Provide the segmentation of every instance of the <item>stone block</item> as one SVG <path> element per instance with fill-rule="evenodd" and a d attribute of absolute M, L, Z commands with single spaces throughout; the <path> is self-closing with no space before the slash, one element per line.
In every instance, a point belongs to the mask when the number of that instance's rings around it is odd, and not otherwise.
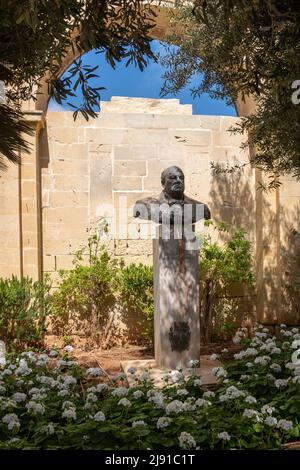
<path fill-rule="evenodd" d="M 119 146 L 114 146 L 113 151 L 114 156 L 115 160 L 148 160 L 157 159 L 158 155 L 157 145 L 151 145 L 147 146 L 139 145 L 141 146 L 131 145 L 117 145 Z"/>
<path fill-rule="evenodd" d="M 154 160 L 150 162 L 148 162 L 148 177 L 155 177 L 160 183 L 160 178 L 162 171 L 169 167 L 174 165 L 184 169 L 184 162 L 183 158 L 177 158 L 179 159 L 167 160 L 162 159 L 158 160 Z"/>
<path fill-rule="evenodd" d="M 170 140 L 169 135 L 167 131 L 163 129 L 148 129 L 143 128 L 139 129 L 128 129 L 126 136 L 126 139 L 122 142 L 118 143 L 126 143 L 134 145 L 153 145 L 157 144 L 162 145 L 170 145 Z"/>
<path fill-rule="evenodd" d="M 161 186 L 160 177 L 159 179 L 156 175 L 154 176 L 143 177 L 143 187 L 144 191 L 154 192 L 158 193 L 161 192 L 162 187 Z M 151 175 L 150 171 L 149 172 Z"/>
<path fill-rule="evenodd" d="M 196 129 L 188 130 L 190 129 L 170 129 L 168 132 L 170 137 L 170 141 L 171 145 L 175 145 L 175 144 L 188 146 L 193 145 L 202 146 L 206 147 L 211 145 L 211 130 Z"/>
<path fill-rule="evenodd" d="M 87 192 L 59 191 L 52 191 L 49 197 L 49 202 L 48 207 L 51 206 L 52 208 L 59 207 L 64 207 L 66 208 L 71 207 L 75 207 L 79 206 L 86 207 L 88 206 L 89 197 L 89 193 Z M 46 205 L 43 206 L 46 207 Z"/>
<path fill-rule="evenodd" d="M 182 161 L 184 158 L 184 148 L 176 145 L 171 145 L 165 146 L 167 145 L 159 145 L 158 148 L 158 159 L 161 160 L 170 160 L 174 161 L 174 160 L 178 161 Z"/>
<path fill-rule="evenodd" d="M 23 163 L 21 166 L 21 178 L 24 179 L 30 179 L 34 180 L 36 177 L 36 170 L 35 165 L 34 165 L 30 163 Z"/>
<path fill-rule="evenodd" d="M 74 268 L 73 259 L 74 259 L 73 255 L 56 255 L 56 270 L 58 271 L 61 269 L 70 269 Z"/>
<path fill-rule="evenodd" d="M 38 252 L 37 248 L 25 248 L 23 251 L 23 259 L 24 265 L 28 266 L 30 265 L 34 266 L 38 266 Z"/>
<path fill-rule="evenodd" d="M 88 191 L 89 185 L 89 178 L 86 176 L 77 177 L 74 175 L 70 177 L 65 178 L 67 177 L 64 175 L 55 175 L 54 178 L 54 186 L 55 190 L 62 191 L 66 191 L 83 192 Z"/>
<path fill-rule="evenodd" d="M 128 130 L 123 128 L 116 129 L 114 128 L 86 128 L 86 138 L 88 143 L 92 142 L 100 144 L 109 145 L 116 145 L 125 143 L 129 143 L 128 140 Z"/>
<path fill-rule="evenodd" d="M 25 198 L 35 198 L 37 193 L 37 185 L 36 181 L 32 180 L 23 180 L 22 183 L 22 197 Z"/>
<path fill-rule="evenodd" d="M 52 161 L 51 167 L 53 174 L 72 175 L 76 175 L 80 176 L 85 175 L 85 177 L 88 173 L 88 161 L 87 159 L 83 160 L 66 160 L 62 158 L 61 158 L 57 160 L 53 162 Z"/>
<path fill-rule="evenodd" d="M 69 127 L 64 126 L 62 127 L 48 126 L 47 133 L 48 131 L 48 137 L 50 141 L 56 142 L 64 144 L 73 144 L 77 142 L 78 142 L 78 130 L 75 126 Z"/>
<path fill-rule="evenodd" d="M 51 238 L 45 237 L 43 239 L 43 251 L 46 256 L 52 256 L 58 254 L 69 254 L 67 255 L 73 254 L 80 249 L 87 246 L 88 240 L 88 234 L 86 234 L 86 238 L 64 238 L 60 237 L 56 238 L 56 237 Z"/>
<path fill-rule="evenodd" d="M 115 177 L 116 176 L 145 176 L 147 173 L 147 168 L 146 161 L 123 160 L 116 160 L 115 159 L 113 168 Z"/>
<path fill-rule="evenodd" d="M 88 215 L 88 211 L 87 207 L 69 207 L 67 208 L 63 207 L 55 208 L 49 207 L 51 208 L 45 208 L 43 212 L 43 219 L 49 223 L 61 223 L 65 224 L 72 223 L 87 221 Z"/>

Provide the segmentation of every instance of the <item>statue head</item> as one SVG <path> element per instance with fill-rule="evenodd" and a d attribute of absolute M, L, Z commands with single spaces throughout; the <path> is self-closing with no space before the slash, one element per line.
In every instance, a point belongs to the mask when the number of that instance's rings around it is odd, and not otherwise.
<path fill-rule="evenodd" d="M 183 172 L 179 167 L 175 166 L 171 166 L 164 170 L 161 175 L 161 183 L 163 187 L 163 191 L 169 196 L 176 199 L 182 199 L 184 194 L 185 185 L 184 180 L 184 176 Z"/>

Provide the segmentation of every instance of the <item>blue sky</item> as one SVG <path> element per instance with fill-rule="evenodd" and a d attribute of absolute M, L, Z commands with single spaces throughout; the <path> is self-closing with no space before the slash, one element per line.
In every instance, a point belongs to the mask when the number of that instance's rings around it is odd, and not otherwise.
<path fill-rule="evenodd" d="M 93 50 L 83 55 L 83 62 L 92 66 L 99 65 L 99 68 L 94 72 L 100 77 L 92 79 L 90 83 L 96 86 L 103 86 L 107 88 L 101 91 L 101 100 L 105 101 L 109 101 L 112 96 L 118 96 L 160 98 L 160 92 L 163 82 L 162 76 L 164 72 L 164 68 L 158 63 L 151 61 L 142 73 L 135 65 L 125 66 L 125 60 L 120 63 L 119 62 L 114 70 L 106 61 L 103 54 L 97 54 Z M 236 116 L 235 107 L 227 106 L 225 101 L 211 99 L 207 94 L 203 94 L 200 98 L 193 98 L 191 94 L 190 89 L 202 78 L 195 76 L 189 85 L 176 95 L 169 95 L 164 98 L 178 98 L 182 104 L 193 104 L 193 114 L 222 115 Z M 62 107 L 52 100 L 49 102 L 49 110 L 74 110 L 65 102 Z M 163 53 L 164 49 L 159 41 L 153 40 L 152 45 L 152 51 Z M 82 96 L 79 95 L 77 99 L 73 98 L 72 101 L 75 105 L 79 105 Z"/>

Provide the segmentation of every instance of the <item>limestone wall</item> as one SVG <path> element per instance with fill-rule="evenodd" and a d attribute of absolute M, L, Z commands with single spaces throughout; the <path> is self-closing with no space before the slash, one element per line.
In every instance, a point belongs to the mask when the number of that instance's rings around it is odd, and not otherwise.
<path fill-rule="evenodd" d="M 109 249 L 117 256 L 123 257 L 126 263 L 134 262 L 152 263 L 152 241 L 145 239 L 145 227 L 149 227 L 148 222 L 141 223 L 131 218 L 131 207 L 137 198 L 160 192 L 160 173 L 166 167 L 175 164 L 181 166 L 186 176 L 186 194 L 209 204 L 214 220 L 226 220 L 247 230 L 253 243 L 257 284 L 257 303 L 251 292 L 242 292 L 233 286 L 227 294 L 238 298 L 241 311 L 251 313 L 256 308 L 259 321 L 270 325 L 282 322 L 299 323 L 300 306 L 296 288 L 300 288 L 299 266 L 300 238 L 299 232 L 300 200 L 300 183 L 292 177 L 282 178 L 283 186 L 271 193 L 263 193 L 256 188 L 265 177 L 259 170 L 252 170 L 248 162 L 248 153 L 239 149 L 243 137 L 230 134 L 227 130 L 237 122 L 238 118 L 209 116 L 193 116 L 189 105 L 180 105 L 178 100 L 150 100 L 114 97 L 111 102 L 103 103 L 101 113 L 97 119 L 88 122 L 79 117 L 75 123 L 71 112 L 48 112 L 44 120 L 41 111 L 28 110 L 24 116 L 34 131 L 31 141 L 31 153 L 22 155 L 22 167 L 10 165 L 7 171 L 0 173 L 0 276 L 28 275 L 36 279 L 48 271 L 55 280 L 58 269 L 71 267 L 74 252 L 86 244 L 90 233 L 102 233 L 105 222 L 115 229 L 115 238 L 105 238 Z M 241 169 L 233 173 L 217 174 L 211 171 L 210 161 L 231 165 L 238 164 Z M 125 199 L 128 207 L 124 209 Z"/>
<path fill-rule="evenodd" d="M 178 100 L 162 100 L 113 98 L 111 102 L 102 103 L 102 112 L 98 118 L 89 122 L 80 118 L 74 123 L 71 112 L 48 112 L 46 125 L 41 135 L 43 246 L 43 257 L 44 271 L 54 272 L 72 265 L 72 253 L 85 243 L 91 230 L 100 229 L 105 220 L 112 225 L 114 217 L 116 238 L 108 243 L 115 255 L 124 257 L 126 263 L 134 262 L 152 263 L 152 240 L 137 239 L 143 236 L 143 226 L 131 217 L 133 203 L 139 198 L 159 193 L 161 189 L 160 176 L 162 170 L 171 165 L 180 165 L 186 176 L 186 194 L 209 204 L 214 218 L 227 220 L 249 228 L 254 242 L 254 230 L 249 220 L 254 218 L 254 176 L 250 167 L 237 177 L 230 176 L 214 177 L 210 168 L 210 161 L 247 162 L 248 154 L 240 150 L 241 136 L 231 136 L 227 129 L 236 123 L 236 117 L 193 116 L 191 106 L 179 104 Z M 120 223 L 129 228 L 127 234 L 121 234 Z M 123 208 L 126 198 L 128 203 L 128 212 Z"/>

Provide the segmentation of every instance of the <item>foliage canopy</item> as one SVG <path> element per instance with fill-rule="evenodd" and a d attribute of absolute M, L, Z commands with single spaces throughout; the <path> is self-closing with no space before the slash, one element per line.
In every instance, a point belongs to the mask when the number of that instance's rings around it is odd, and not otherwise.
<path fill-rule="evenodd" d="M 214 98 L 226 98 L 229 103 L 251 95 L 256 99 L 256 109 L 253 114 L 243 119 L 236 131 L 249 133 L 249 143 L 257 150 L 252 163 L 269 172 L 272 186 L 276 183 L 276 176 L 291 173 L 296 176 L 300 176 L 300 102 L 299 98 L 300 78 L 300 3 L 296 0 L 288 0 L 284 2 L 273 0 L 197 0 L 193 2 L 176 1 L 176 8 L 170 10 L 171 22 L 181 26 L 172 28 L 173 33 L 169 41 L 180 45 L 179 49 L 170 48 L 167 56 L 162 62 L 168 67 L 162 94 L 175 93 L 190 82 L 192 76 L 199 73 L 203 74 L 203 80 L 192 90 L 195 96 L 207 92 Z"/>

